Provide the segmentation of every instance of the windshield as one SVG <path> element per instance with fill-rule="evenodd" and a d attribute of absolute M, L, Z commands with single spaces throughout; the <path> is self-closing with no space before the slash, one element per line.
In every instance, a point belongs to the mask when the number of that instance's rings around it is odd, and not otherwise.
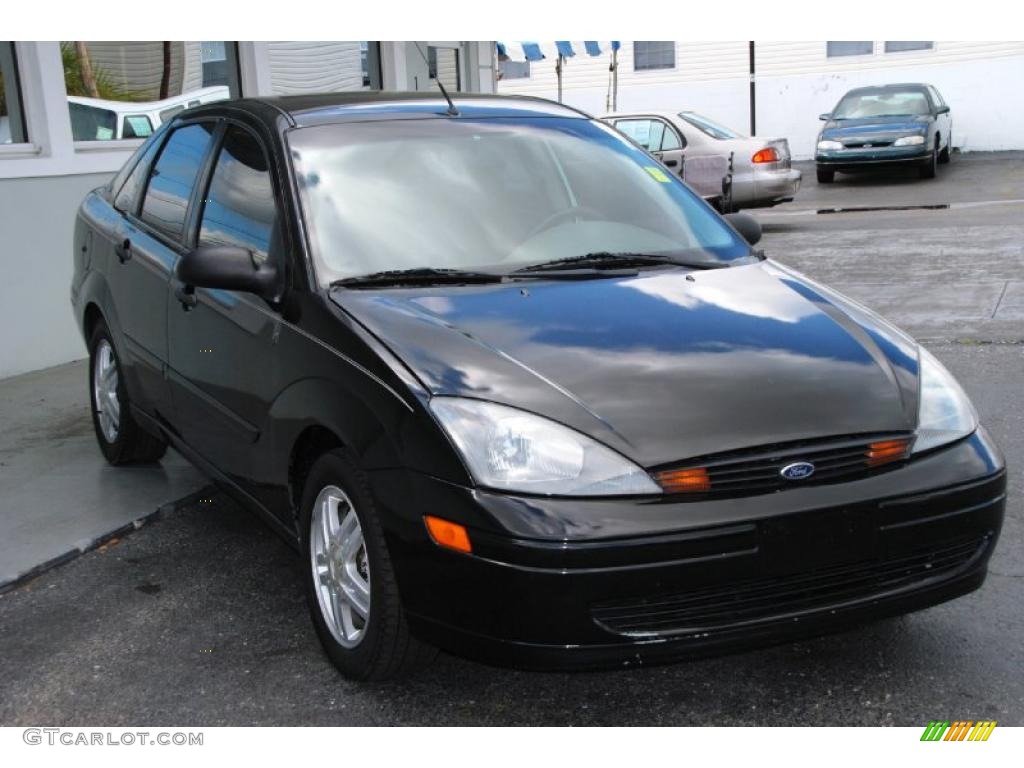
<path fill-rule="evenodd" d="M 507 273 L 524 266 L 598 252 L 657 254 L 715 266 L 757 258 L 735 232 L 667 170 L 608 126 L 579 118 L 446 118 L 338 124 L 295 129 L 288 136 L 319 280 L 324 286 L 337 280 L 389 270 L 432 269 L 479 270 Z"/>
<path fill-rule="evenodd" d="M 745 138 L 742 134 L 719 124 L 705 117 L 693 112 L 680 112 L 679 117 L 711 137 L 722 140 L 740 138 Z"/>
<path fill-rule="evenodd" d="M 930 114 L 931 108 L 925 93 L 917 88 L 907 90 L 891 90 L 861 91 L 848 94 L 841 100 L 832 115 L 832 119 L 851 119 L 908 115 L 913 116 Z"/>

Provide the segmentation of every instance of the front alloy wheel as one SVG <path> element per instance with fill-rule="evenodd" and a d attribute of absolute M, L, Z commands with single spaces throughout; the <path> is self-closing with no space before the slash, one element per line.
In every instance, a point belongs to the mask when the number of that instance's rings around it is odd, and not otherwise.
<path fill-rule="evenodd" d="M 361 525 L 348 496 L 334 484 L 321 489 L 314 504 L 310 532 L 310 558 L 318 604 L 326 626 L 335 640 L 344 648 L 355 648 L 364 638 L 371 610 L 371 591 L 369 562 Z"/>
<path fill-rule="evenodd" d="M 377 504 L 368 478 L 346 450 L 338 448 L 327 452 L 313 463 L 303 481 L 300 526 L 304 556 L 303 580 L 314 626 L 327 655 L 343 675 L 354 680 L 381 680 L 409 675 L 430 661 L 437 651 L 410 634 Z"/>

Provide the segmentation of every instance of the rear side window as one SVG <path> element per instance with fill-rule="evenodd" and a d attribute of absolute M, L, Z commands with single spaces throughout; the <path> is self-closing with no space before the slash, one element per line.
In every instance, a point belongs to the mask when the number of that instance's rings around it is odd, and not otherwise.
<path fill-rule="evenodd" d="M 119 177 L 115 179 L 112 185 L 112 189 L 118 190 L 114 203 L 114 207 L 121 212 L 134 214 L 137 208 L 137 200 L 148 176 L 149 170 L 159 145 L 158 141 L 154 140 L 144 145 L 139 151 L 141 156 L 125 179 Z"/>
<path fill-rule="evenodd" d="M 234 245 L 250 249 L 258 262 L 266 260 L 276 219 L 276 210 L 272 181 L 266 156 L 258 140 L 246 130 L 231 125 L 226 132 L 203 206 L 199 242 L 204 245 Z"/>
<path fill-rule="evenodd" d="M 160 233 L 173 240 L 180 241 L 183 234 L 186 212 L 198 172 L 208 150 L 214 125 L 210 123 L 189 125 L 176 129 L 167 140 L 151 174 L 140 214 L 140 218 Z"/>

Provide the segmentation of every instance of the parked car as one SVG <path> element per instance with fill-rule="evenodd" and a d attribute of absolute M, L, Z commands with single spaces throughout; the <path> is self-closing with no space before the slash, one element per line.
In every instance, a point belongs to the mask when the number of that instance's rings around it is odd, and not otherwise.
<path fill-rule="evenodd" d="M 818 183 L 832 183 L 836 172 L 853 173 L 897 166 L 909 166 L 917 169 L 922 179 L 935 178 L 938 164 L 949 162 L 953 148 L 951 109 L 932 85 L 911 83 L 857 88 L 846 93 L 833 111 L 819 116 L 826 123 L 818 137 L 815 159 Z"/>
<path fill-rule="evenodd" d="M 730 199 L 723 202 L 731 210 L 772 206 L 780 203 L 792 201 L 799 189 L 802 176 L 800 171 L 791 167 L 791 157 L 787 138 L 748 137 L 691 111 L 607 115 L 603 118 L 678 173 L 682 173 L 685 161 L 711 157 L 732 159 L 732 185 Z"/>
<path fill-rule="evenodd" d="M 162 124 L 187 108 L 230 98 L 229 89 L 225 86 L 211 86 L 159 101 L 143 102 L 120 101 L 73 96 L 67 97 L 71 119 L 73 140 L 80 141 L 131 139 L 148 137 Z"/>
<path fill-rule="evenodd" d="M 376 679 L 410 672 L 440 647 L 487 661 L 539 667 L 582 667 L 649 662 L 789 637 L 925 607 L 979 587 L 1003 520 L 1006 479 L 1003 459 L 954 377 L 909 337 L 864 308 L 753 249 L 761 231 L 747 213 L 722 218 L 634 143 L 580 112 L 543 100 L 459 94 L 453 109 L 431 95 L 360 92 L 212 103 L 183 112 L 155 133 L 110 183 L 86 196 L 76 220 L 72 304 L 89 349 L 89 392 L 98 446 L 113 465 L 155 460 L 172 445 L 297 548 L 315 628 L 330 659 L 350 678 Z"/>

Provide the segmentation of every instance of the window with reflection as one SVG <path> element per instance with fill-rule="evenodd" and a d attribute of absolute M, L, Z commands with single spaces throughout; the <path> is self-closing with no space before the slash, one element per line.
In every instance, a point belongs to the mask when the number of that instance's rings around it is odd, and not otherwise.
<path fill-rule="evenodd" d="M 272 41 L 267 43 L 271 88 L 273 95 L 282 95 L 327 92 L 354 91 L 381 88 L 379 47 L 376 42 L 366 41 Z"/>
<path fill-rule="evenodd" d="M 214 123 L 188 125 L 175 130 L 167 140 L 152 171 L 140 214 L 141 219 L 171 240 L 180 241 L 183 234 L 186 211 L 200 168 L 208 150 Z"/>
<path fill-rule="evenodd" d="M 72 132 L 75 141 L 97 141 L 145 138 L 179 112 L 190 107 L 239 95 L 234 43 L 193 41 L 131 41 L 127 42 L 63 41 L 60 45 Z"/>
<path fill-rule="evenodd" d="M 227 245 L 244 247 L 250 250 L 257 261 L 263 261 L 267 259 L 276 217 L 276 211 L 272 181 L 267 158 L 258 140 L 245 129 L 233 125 L 228 127 L 204 203 L 199 239 L 201 245 Z"/>
<path fill-rule="evenodd" d="M 0 40 L 0 144 L 25 143 L 27 139 L 21 103 L 16 61 L 13 42 Z"/>

